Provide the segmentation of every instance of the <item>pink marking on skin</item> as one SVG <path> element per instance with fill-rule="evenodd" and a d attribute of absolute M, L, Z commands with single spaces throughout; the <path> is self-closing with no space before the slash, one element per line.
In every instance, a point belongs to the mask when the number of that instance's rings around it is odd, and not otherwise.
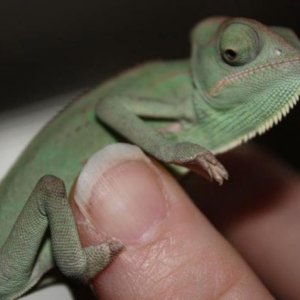
<path fill-rule="evenodd" d="M 159 129 L 159 132 L 164 133 L 176 133 L 180 132 L 182 128 L 180 123 L 178 122 L 174 122 L 167 126 Z"/>

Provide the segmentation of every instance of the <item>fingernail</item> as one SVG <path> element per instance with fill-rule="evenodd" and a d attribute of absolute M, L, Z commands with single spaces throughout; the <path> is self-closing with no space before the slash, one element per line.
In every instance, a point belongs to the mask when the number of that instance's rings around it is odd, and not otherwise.
<path fill-rule="evenodd" d="M 138 147 L 127 144 L 114 144 L 106 147 L 92 156 L 83 169 L 77 181 L 75 188 L 74 198 L 81 213 L 93 230 L 111 238 L 115 238 L 126 244 L 146 242 L 153 238 L 161 221 L 166 215 L 168 203 L 163 181 L 158 170 Z"/>

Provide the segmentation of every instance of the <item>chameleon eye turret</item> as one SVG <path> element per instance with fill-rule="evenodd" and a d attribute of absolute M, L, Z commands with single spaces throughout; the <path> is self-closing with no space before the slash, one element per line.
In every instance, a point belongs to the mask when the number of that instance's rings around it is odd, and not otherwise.
<path fill-rule="evenodd" d="M 231 23 L 225 27 L 221 34 L 220 33 L 219 50 L 222 58 L 225 63 L 231 66 L 241 66 L 246 64 L 252 61 L 256 58 L 260 51 L 261 47 L 261 41 L 259 36 L 257 32 L 252 28 L 246 24 L 238 23 Z"/>

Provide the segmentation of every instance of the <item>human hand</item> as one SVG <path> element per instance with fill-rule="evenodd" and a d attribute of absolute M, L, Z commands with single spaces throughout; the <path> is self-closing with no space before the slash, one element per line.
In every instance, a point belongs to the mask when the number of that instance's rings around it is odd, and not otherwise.
<path fill-rule="evenodd" d="M 183 179 L 183 183 L 201 210 L 196 207 L 175 180 L 157 163 L 151 161 L 134 146 L 114 145 L 95 159 L 97 172 L 87 170 L 86 174 L 89 184 L 75 188 L 73 205 L 83 246 L 94 245 L 106 239 L 116 238 L 126 245 L 125 249 L 110 266 L 92 281 L 93 288 L 98 298 L 105 299 L 243 299 L 273 299 L 271 293 L 276 297 L 287 299 L 299 299 L 300 287 L 297 280 L 300 274 L 300 263 L 298 257 L 300 246 L 299 228 L 300 222 L 300 179 L 293 171 L 260 151 L 244 148 L 223 156 L 221 160 L 228 169 L 231 179 L 222 187 L 204 182 L 197 176 L 192 174 Z M 90 195 L 89 199 L 79 199 L 78 189 L 86 195 Z M 76 201 L 80 203 L 89 203 L 79 211 Z M 214 225 L 208 221 L 207 215 Z"/>

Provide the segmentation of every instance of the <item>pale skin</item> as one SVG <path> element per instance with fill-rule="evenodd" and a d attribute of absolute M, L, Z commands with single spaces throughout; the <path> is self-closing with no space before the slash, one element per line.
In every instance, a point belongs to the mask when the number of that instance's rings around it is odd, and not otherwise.
<path fill-rule="evenodd" d="M 293 237 L 299 233 L 300 223 L 295 211 L 299 211 L 300 183 L 300 176 L 284 164 L 261 149 L 245 147 L 224 156 L 224 160 L 233 177 L 232 182 L 224 189 L 214 189 L 200 180 L 198 176 L 191 175 L 185 178 L 183 183 L 200 209 L 196 207 L 178 184 L 162 167 L 155 163 L 155 167 L 163 178 L 170 194 L 176 198 L 169 208 L 167 216 L 162 217 L 155 233 L 146 241 L 140 240 L 130 224 L 138 210 L 128 210 L 114 211 L 105 205 L 107 193 L 94 197 L 90 209 L 103 212 L 99 214 L 111 213 L 114 219 L 120 219 L 125 229 L 116 237 L 127 243 L 127 249 L 101 274 L 92 281 L 96 296 L 100 299 L 187 299 L 280 299 L 298 299 L 300 291 L 298 281 L 300 270 L 298 256 L 300 248 L 300 240 Z M 120 168 L 115 167 L 107 171 L 99 185 L 111 185 L 109 201 L 117 201 L 121 191 L 127 193 L 133 202 L 140 200 L 136 198 L 138 188 L 131 188 L 138 185 L 151 197 L 157 197 L 158 193 L 155 189 L 155 179 L 151 174 L 152 170 L 144 163 L 143 159 L 133 161 L 129 160 L 122 161 Z M 108 235 L 115 234 L 117 225 L 104 221 L 99 218 L 93 219 L 97 214 L 90 214 L 96 231 L 87 227 L 85 218 L 78 209 L 76 203 L 73 204 L 81 239 L 85 246 L 96 244 Z M 237 192 L 242 184 L 244 193 L 250 198 L 246 203 L 242 193 Z M 270 185 L 264 187 L 260 182 L 267 175 Z M 142 210 L 147 221 L 156 217 Z M 163 197 L 158 197 L 156 205 L 169 200 Z M 250 166 L 254 169 L 246 175 L 242 169 Z M 217 226 L 218 232 L 213 228 L 211 223 L 206 219 L 205 214 Z M 259 174 L 255 170 L 264 160 L 264 166 Z M 282 191 L 274 194 L 274 182 Z M 113 178 L 119 182 L 115 186 L 112 182 Z M 240 183 L 247 179 L 247 184 Z M 254 193 L 255 188 L 261 192 Z"/>

